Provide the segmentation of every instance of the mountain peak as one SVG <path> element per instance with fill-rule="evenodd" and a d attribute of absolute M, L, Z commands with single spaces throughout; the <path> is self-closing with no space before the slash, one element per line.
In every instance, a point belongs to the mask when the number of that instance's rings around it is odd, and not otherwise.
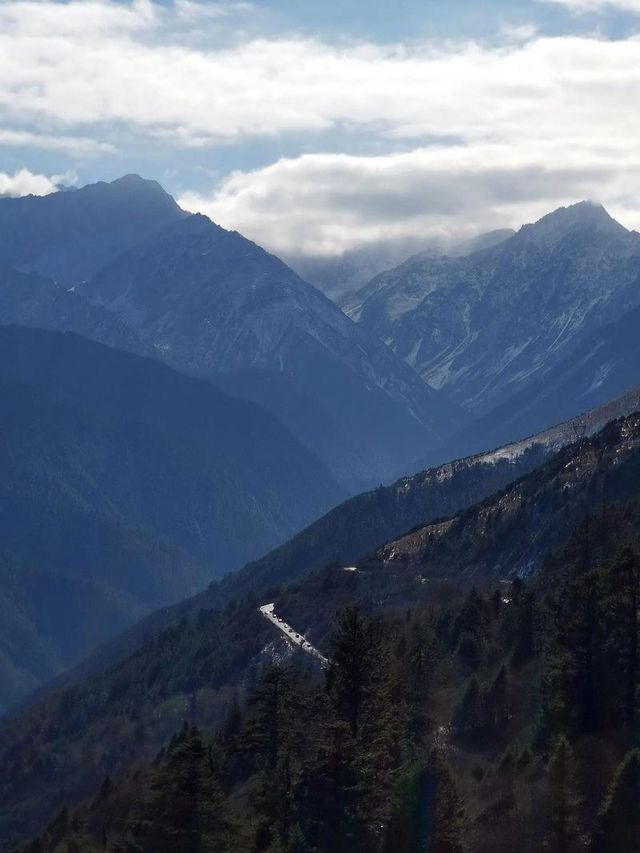
<path fill-rule="evenodd" d="M 570 234 L 600 234 L 612 236 L 621 235 L 628 233 L 626 228 L 612 218 L 603 205 L 598 202 L 590 200 L 584 200 L 566 207 L 562 207 L 548 214 L 533 224 L 525 225 L 518 233 L 538 243 L 552 248 Z"/>
<path fill-rule="evenodd" d="M 160 186 L 155 180 L 146 179 L 136 173 L 128 173 L 110 182 L 113 185 L 132 185 L 130 186 L 153 184 Z"/>
<path fill-rule="evenodd" d="M 159 193 L 167 196 L 169 195 L 159 182 L 154 179 L 145 178 L 135 173 L 129 173 L 104 184 L 100 183 L 99 185 L 104 185 L 112 189 L 120 189 L 130 191 L 142 191 Z"/>
<path fill-rule="evenodd" d="M 109 182 L 101 181 L 86 185 L 76 192 L 92 197 L 120 199 L 124 197 L 137 200 L 138 204 L 144 201 L 149 203 L 158 204 L 179 210 L 178 206 L 173 198 L 156 180 L 144 178 L 137 174 L 130 173 Z"/>

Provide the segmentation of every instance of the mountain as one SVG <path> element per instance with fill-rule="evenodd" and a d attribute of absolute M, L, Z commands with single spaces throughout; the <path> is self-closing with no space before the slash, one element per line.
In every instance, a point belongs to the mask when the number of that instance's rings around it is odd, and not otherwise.
<path fill-rule="evenodd" d="M 148 853 L 181 853 L 196 849 L 233 853 L 270 849 L 339 853 L 383 850 L 404 853 L 426 850 L 502 853 L 589 849 L 596 853 L 635 853 L 640 835 L 637 795 L 640 761 L 636 740 L 638 660 L 630 652 L 638 625 L 637 594 L 640 501 L 632 500 L 619 507 L 609 507 L 575 527 L 558 553 L 550 553 L 535 578 L 463 591 L 429 584 L 429 600 L 414 600 L 408 608 L 350 606 L 335 613 L 324 660 L 305 640 L 303 653 L 273 602 L 265 606 L 262 624 L 273 636 L 217 722 L 208 719 L 210 689 L 192 693 L 188 713 L 154 759 L 142 759 L 77 799 L 70 793 L 64 809 L 20 853 L 133 849 Z M 298 605 L 315 592 L 323 604 L 341 586 L 348 590 L 354 572 L 326 572 L 315 589 L 299 590 Z M 180 653 L 160 642 L 156 649 L 189 666 L 199 641 L 195 633 L 182 630 Z M 227 615 L 216 625 L 222 632 L 237 629 L 239 622 Z M 132 685 L 141 682 L 138 659 L 129 675 Z M 136 717 L 138 738 L 146 731 Z M 200 635 L 200 649 L 211 649 Z"/>
<path fill-rule="evenodd" d="M 543 371 L 532 387 L 526 382 L 523 389 L 474 424 L 474 431 L 467 431 L 441 449 L 443 453 L 469 453 L 486 445 L 487 441 L 506 442 L 531 430 L 541 429 L 555 418 L 571 416 L 577 408 L 588 409 L 598 406 L 613 394 L 618 394 L 640 383 L 640 343 L 637 332 L 640 322 L 640 308 L 634 308 L 619 319 L 583 336 L 567 358 Z"/>
<path fill-rule="evenodd" d="M 0 267 L 9 266 L 28 272 L 34 272 L 68 286 L 84 281 L 124 250 L 157 229 L 186 215 L 157 182 L 143 179 L 135 175 L 128 175 L 109 183 L 100 182 L 75 190 L 67 190 L 44 196 L 29 196 L 18 198 L 0 198 Z"/>
<path fill-rule="evenodd" d="M 274 418 L 254 405 L 229 397 L 208 383 L 184 376 L 157 362 L 117 351 L 74 335 L 4 326 L 0 330 L 0 385 L 2 392 L 0 459 L 3 475 L 0 487 L 0 657 L 0 706 L 12 704 L 43 681 L 80 660 L 88 651 L 154 608 L 174 602 L 278 544 L 337 501 L 343 494 L 322 464 L 296 442 Z"/>
<path fill-rule="evenodd" d="M 447 519 L 420 526 L 406 535 L 386 545 L 370 557 L 370 565 L 392 573 L 399 570 L 407 576 L 416 571 L 425 579 L 448 578 L 467 585 L 531 576 L 538 569 L 547 553 L 561 546 L 569 530 L 573 530 L 587 515 L 601 511 L 603 505 L 637 499 L 640 494 L 640 414 L 636 413 L 628 417 L 612 422 L 593 438 L 580 441 L 562 451 L 547 463 L 476 506 Z"/>
<path fill-rule="evenodd" d="M 418 474 L 402 478 L 393 484 L 352 498 L 336 507 L 285 543 L 222 581 L 214 584 L 197 600 L 200 606 L 218 606 L 239 597 L 297 581 L 302 574 L 336 561 L 356 561 L 363 555 L 403 532 L 428 521 L 450 516 L 469 507 L 533 470 L 558 451 L 580 439 L 594 435 L 611 421 L 640 410 L 640 385 L 613 401 L 542 432 L 496 449 L 427 469 Z"/>
<path fill-rule="evenodd" d="M 498 245 L 461 258 L 416 256 L 401 266 L 374 279 L 352 299 L 347 312 L 365 328 L 383 340 L 435 388 L 447 390 L 454 399 L 477 416 L 484 416 L 520 392 L 525 400 L 544 396 L 544 388 L 587 338 L 640 304 L 640 235 L 616 223 L 599 204 L 584 202 L 551 213 Z M 581 399 L 579 387 L 572 388 L 561 411 L 563 417 L 577 415 L 590 401 Z M 544 423 L 539 420 L 524 429 L 526 433 L 558 420 L 553 416 Z M 601 400 L 621 390 L 618 384 L 609 391 L 603 379 Z M 518 417 L 516 397 L 508 415 Z"/>
<path fill-rule="evenodd" d="M 309 525 L 282 545 L 221 580 L 212 582 L 207 589 L 193 597 L 149 616 L 87 658 L 77 669 L 62 676 L 57 682 L 61 685 L 114 664 L 143 644 L 146 637 L 201 610 L 220 609 L 247 596 L 270 595 L 273 590 L 295 583 L 316 569 L 332 564 L 356 563 L 365 555 L 409 530 L 440 518 L 449 517 L 468 508 L 530 472 L 567 445 L 595 434 L 611 421 L 640 410 L 640 386 L 614 401 L 543 432 L 495 450 L 441 465 L 349 499 Z"/>
<path fill-rule="evenodd" d="M 374 277 L 399 264 L 418 251 L 426 257 L 434 257 L 440 255 L 461 256 L 496 245 L 512 236 L 514 232 L 509 229 L 500 229 L 465 240 L 444 239 L 420 240 L 414 238 L 403 240 L 389 240 L 351 249 L 338 256 L 288 256 L 284 259 L 300 276 L 314 285 L 338 305 L 348 305 L 353 295 Z"/>
<path fill-rule="evenodd" d="M 152 228 L 146 237 L 132 230 L 128 249 L 95 255 L 91 278 L 81 284 L 59 287 L 42 273 L 50 272 L 43 263 L 30 266 L 7 254 L 5 270 L 0 270 L 0 320 L 75 332 L 108 344 L 144 355 L 152 354 L 180 371 L 212 379 L 234 395 L 255 401 L 268 408 L 305 445 L 327 463 L 335 475 L 353 491 L 386 479 L 467 422 L 464 413 L 444 395 L 433 391 L 386 347 L 343 315 L 337 307 L 276 258 L 234 232 L 227 232 L 202 215 L 188 216 L 172 209 L 168 195 L 163 203 L 173 210 L 168 224 Z M 13 225 L 0 219 L 0 245 L 10 245 Z M 150 189 L 139 179 L 122 179 L 134 195 L 138 186 L 145 200 Z M 77 193 L 60 193 L 47 196 L 63 208 Z M 111 184 L 84 188 L 100 198 L 115 186 Z M 114 248 L 119 231 L 113 237 L 102 235 L 107 245 Z M 69 251 L 69 241 L 59 243 L 60 257 Z"/>
<path fill-rule="evenodd" d="M 81 333 L 88 328 L 94 330 L 94 337 L 103 343 L 155 359 L 156 354 L 151 346 L 145 346 L 121 319 L 79 297 L 74 288 L 58 287 L 54 282 L 35 273 L 23 272 L 9 267 L 0 270 L 0 325 L 34 326 Z"/>
<path fill-rule="evenodd" d="M 273 601 L 275 612 L 326 654 L 335 610 L 356 602 L 364 612 L 388 611 L 404 624 L 423 606 L 428 611 L 454 602 L 463 588 L 491 589 L 492 613 L 499 610 L 493 590 L 496 581 L 533 576 L 547 559 L 555 560 L 559 582 L 562 550 L 582 523 L 584 528 L 576 540 L 587 560 L 595 561 L 628 534 L 636 534 L 640 483 L 640 414 L 611 423 L 594 437 L 581 439 L 505 489 L 448 519 L 431 522 L 390 542 L 352 565 L 341 563 L 318 570 L 289 588 L 274 591 L 268 599 L 246 598 L 220 610 L 201 608 L 150 639 L 137 651 L 106 670 L 81 679 L 23 711 L 0 730 L 1 790 L 6 809 L 0 831 L 9 842 L 35 827 L 63 803 L 95 797 L 106 774 L 119 775 L 143 760 L 151 760 L 187 715 L 209 730 L 220 724 L 251 687 L 261 668 L 282 655 L 282 632 L 259 612 L 258 605 Z M 432 627 L 440 637 L 455 629 L 457 639 L 447 658 L 448 673 L 459 678 L 447 687 L 448 695 L 462 695 L 470 664 L 461 670 L 451 656 L 465 631 L 473 631 L 483 613 L 476 590 L 458 616 L 445 613 Z M 618 527 L 610 528 L 604 521 L 611 508 L 618 507 Z M 547 574 L 539 592 L 554 595 L 553 574 Z M 491 678 L 495 678 L 496 645 L 490 646 Z M 309 725 L 316 716 L 309 710 Z M 59 781 L 64 766 L 64 785 Z"/>
<path fill-rule="evenodd" d="M 250 374 L 262 383 L 275 374 L 284 375 L 295 396 L 309 400 L 332 434 L 342 441 L 333 452 L 334 438 L 330 443 L 308 433 L 301 437 L 328 460 L 337 476 L 343 476 L 352 456 L 357 460 L 359 478 L 377 478 L 389 472 L 387 454 L 415 455 L 416 450 L 443 433 L 458 415 L 455 408 L 431 392 L 412 371 L 400 366 L 388 349 L 361 331 L 329 301 L 277 259 L 236 233 L 226 231 L 198 214 L 166 228 L 123 255 L 81 289 L 85 299 L 122 318 L 143 341 L 151 343 L 168 363 L 182 370 L 208 376 Z M 272 408 L 297 435 L 300 422 L 282 406 Z M 238 377 L 239 394 L 247 393 L 248 383 Z M 260 401 L 267 406 L 270 399 L 265 395 Z"/>

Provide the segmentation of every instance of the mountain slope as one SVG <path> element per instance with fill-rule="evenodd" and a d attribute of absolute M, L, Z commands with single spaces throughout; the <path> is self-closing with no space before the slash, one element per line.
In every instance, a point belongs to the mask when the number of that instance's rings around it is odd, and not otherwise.
<path fill-rule="evenodd" d="M 262 376 L 282 374 L 319 409 L 322 414 L 342 436 L 343 444 L 328 461 L 338 477 L 354 455 L 359 478 L 376 478 L 390 472 L 384 456 L 391 453 L 415 454 L 416 449 L 438 436 L 457 418 L 455 408 L 429 391 L 413 372 L 400 367 L 390 352 L 358 329 L 330 302 L 278 260 L 238 234 L 221 229 L 204 216 L 194 216 L 164 230 L 128 252 L 92 280 L 82 291 L 86 299 L 123 318 L 142 340 L 152 344 L 165 361 L 182 370 L 208 376 L 246 370 Z M 272 408 L 288 426 L 295 426 L 282 406 Z M 326 459 L 332 448 L 326 445 L 320 448 Z"/>
<path fill-rule="evenodd" d="M 597 406 L 615 394 L 622 394 L 626 389 L 635 387 L 640 381 L 640 341 L 637 334 L 640 323 L 640 308 L 634 308 L 618 320 L 582 337 L 569 357 L 547 369 L 532 383 L 525 383 L 523 389 L 474 424 L 474 429 L 463 433 L 457 440 L 448 443 L 442 452 L 472 452 L 485 445 L 489 439 L 502 443 L 521 435 L 528 429 L 541 429 L 555 418 L 571 416 L 577 408 L 586 409 Z"/>
<path fill-rule="evenodd" d="M 28 196 L 20 198 L 0 198 L 0 266 L 10 266 L 51 278 L 61 284 L 72 285 L 87 279 L 120 253 L 156 229 L 186 215 L 169 195 L 154 181 L 144 180 L 136 175 L 128 175 L 110 183 L 97 183 L 75 190 L 62 191 L 45 196 Z"/>
<path fill-rule="evenodd" d="M 612 422 L 593 438 L 583 440 L 565 449 L 543 466 L 509 486 L 502 492 L 451 518 L 423 526 L 386 545 L 372 556 L 371 565 L 392 572 L 412 573 L 418 571 L 423 579 L 448 577 L 466 584 L 494 582 L 502 578 L 526 577 L 537 570 L 547 552 L 561 545 L 569 532 L 589 513 L 596 513 L 610 502 L 636 500 L 640 495 L 640 414 L 636 413 L 626 418 Z"/>
<path fill-rule="evenodd" d="M 514 233 L 509 229 L 500 229 L 461 241 L 441 240 L 419 241 L 415 239 L 383 241 L 349 250 L 338 256 L 322 257 L 285 257 L 286 261 L 301 277 L 310 282 L 339 305 L 348 305 L 354 295 L 373 278 L 405 261 L 409 256 L 419 252 L 426 257 L 444 254 L 451 256 L 465 255 L 501 243 Z"/>
<path fill-rule="evenodd" d="M 481 416 L 519 391 L 527 381 L 530 394 L 541 393 L 541 384 L 587 335 L 616 320 L 640 303 L 640 236 L 616 223 L 601 206 L 585 202 L 552 213 L 499 245 L 461 258 L 416 256 L 398 268 L 376 278 L 357 295 L 349 306 L 349 314 L 387 343 L 434 387 L 447 389 L 454 399 Z M 581 404 L 573 397 L 572 410 L 562 410 L 565 416 L 579 413 Z"/>
<path fill-rule="evenodd" d="M 147 636 L 203 609 L 219 609 L 246 596 L 269 595 L 274 589 L 297 582 L 314 570 L 333 563 L 341 565 L 356 563 L 365 555 L 408 530 L 439 518 L 455 515 L 530 472 L 564 447 L 598 432 L 610 421 L 640 410 L 640 386 L 610 403 L 534 436 L 489 452 L 447 463 L 355 497 L 336 507 L 280 546 L 220 581 L 212 583 L 207 590 L 179 604 L 151 615 L 85 660 L 77 670 L 64 675 L 60 683 L 68 683 L 84 674 L 98 671 L 119 660 L 141 645 Z"/>
<path fill-rule="evenodd" d="M 15 327 L 0 328 L 0 384 L 2 392 L 0 460 L 4 474 L 0 486 L 0 540 L 6 556 L 0 589 L 3 610 L 23 613 L 16 626 L 4 621 L 0 630 L 0 651 L 16 677 L 3 679 L 0 705 L 14 701 L 36 682 L 75 662 L 94 646 L 155 607 L 178 600 L 286 538 L 342 496 L 330 474 L 269 415 L 255 406 L 229 397 L 207 383 L 183 376 L 158 363 L 111 349 L 72 335 Z M 23 629 L 50 646 L 50 661 L 43 669 L 17 635 Z"/>
<path fill-rule="evenodd" d="M 203 216 L 193 216 L 167 228 L 130 250 L 81 289 L 85 299 L 121 319 L 145 343 L 152 346 L 164 361 L 181 370 L 211 377 L 245 372 L 238 386 L 240 394 L 254 395 L 254 388 L 278 374 L 291 395 L 309 399 L 322 420 L 323 430 L 304 430 L 294 413 L 299 405 L 274 405 L 266 395 L 261 399 L 297 436 L 328 460 L 337 476 L 371 482 L 389 475 L 392 457 L 414 458 L 422 447 L 440 439 L 453 424 L 465 421 L 458 409 L 428 387 L 384 347 L 350 322 L 334 305 L 277 259 L 237 234 L 223 230 Z M 324 427 L 336 440 L 322 442 Z"/>
<path fill-rule="evenodd" d="M 395 483 L 355 497 L 336 507 L 281 546 L 216 584 L 198 598 L 198 606 L 219 606 L 235 598 L 251 593 L 266 592 L 267 588 L 298 581 L 302 574 L 336 561 L 353 562 L 378 546 L 405 531 L 429 520 L 450 516 L 473 505 L 533 470 L 564 447 L 599 432 L 611 421 L 640 410 L 640 386 L 611 402 L 548 430 L 489 452 L 457 460 L 399 480 Z"/>
<path fill-rule="evenodd" d="M 354 492 L 388 478 L 468 421 L 458 406 L 430 388 L 386 347 L 347 318 L 335 305 L 276 258 L 238 234 L 221 229 L 205 217 L 187 215 L 156 185 L 131 176 L 109 184 L 92 185 L 74 193 L 57 193 L 42 200 L 18 199 L 20 203 L 0 210 L 0 321 L 73 332 L 141 355 L 153 355 L 181 371 L 215 380 L 231 393 L 267 407 Z M 53 229 L 51 211 L 60 207 L 60 233 Z M 113 212 L 124 199 L 126 208 L 120 221 Z"/>
<path fill-rule="evenodd" d="M 471 850 L 475 853 L 534 853 L 548 849 L 636 853 L 640 823 L 637 807 L 638 754 L 633 723 L 638 713 L 637 660 L 628 653 L 636 627 L 640 500 L 607 509 L 580 524 L 530 581 L 463 591 L 444 586 L 408 607 L 343 608 L 334 615 L 325 674 L 318 671 L 317 658 L 305 640 L 306 655 L 299 654 L 300 636 L 284 641 L 288 627 L 271 602 L 261 608 L 274 634 L 261 656 L 262 666 L 251 668 L 222 721 L 207 718 L 209 689 L 192 695 L 188 717 L 152 761 L 139 761 L 77 803 L 70 795 L 67 809 L 19 853 L 57 853 L 62 849 L 92 851 L 133 847 L 147 853 L 206 848 L 221 853 L 247 853 L 268 847 L 325 853 L 364 851 Z M 353 572 L 331 571 L 298 590 L 295 616 L 314 593 L 322 606 L 343 583 L 343 598 Z M 179 653 L 157 645 L 192 670 L 196 634 L 183 630 Z M 231 619 L 217 622 L 222 631 L 238 627 Z M 195 812 L 203 817 L 196 823 L 187 819 Z"/>
<path fill-rule="evenodd" d="M 277 628 L 257 611 L 264 599 L 240 601 L 220 612 L 201 608 L 146 643 L 137 652 L 102 673 L 90 676 L 25 710 L 0 731 L 1 792 L 8 809 L 0 831 L 8 838 L 36 825 L 63 802 L 91 795 L 107 773 L 119 773 L 141 758 L 149 758 L 179 725 L 189 707 L 201 725 L 209 727 L 220 721 L 233 703 L 234 692 L 253 682 L 257 666 L 276 652 Z M 430 523 L 385 545 L 346 572 L 340 565 L 322 569 L 272 597 L 278 614 L 324 651 L 335 609 L 356 601 L 367 610 L 404 609 L 447 595 L 441 581 L 471 586 L 536 570 L 549 550 L 562 544 L 589 513 L 595 513 L 595 526 L 604 504 L 637 502 L 640 492 L 640 414 L 614 422 L 592 438 L 580 440 L 498 494 L 448 520 Z M 60 767 L 65 767 L 65 791 L 58 784 Z M 90 743 L 100 744 L 100 752 L 87 752 Z M 632 525 L 636 515 L 622 515 Z"/>

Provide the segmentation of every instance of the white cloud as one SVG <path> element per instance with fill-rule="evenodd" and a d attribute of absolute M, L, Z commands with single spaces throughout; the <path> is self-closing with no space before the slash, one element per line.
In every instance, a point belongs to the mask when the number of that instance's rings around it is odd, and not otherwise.
<path fill-rule="evenodd" d="M 630 183 L 621 176 L 614 150 L 596 159 L 578 151 L 567 153 L 551 144 L 534 154 L 522 155 L 505 145 L 492 144 L 460 148 L 420 148 L 405 153 L 374 157 L 322 154 L 282 160 L 270 166 L 250 172 L 237 172 L 226 178 L 210 196 L 186 194 L 178 200 L 187 210 L 204 212 L 225 227 L 239 229 L 254 240 L 286 256 L 340 253 L 355 246 L 379 241 L 460 237 L 499 227 L 515 227 L 544 215 L 552 208 L 590 197 L 603 199 L 625 223 L 640 225 L 640 206 L 637 195 L 629 199 Z M 640 151 L 633 165 L 636 172 L 636 189 L 640 192 Z"/>
<path fill-rule="evenodd" d="M 297 38 L 235 40 L 230 36 L 223 47 L 207 43 L 204 34 L 217 32 L 219 15 L 197 23 L 197 45 L 182 12 L 138 0 L 130 5 L 99 0 L 78 0 L 69 4 L 9 0 L 0 5 L 0 114 L 6 126 L 37 121 L 65 131 L 84 132 L 89 128 L 121 129 L 138 137 L 172 139 L 179 145 L 211 143 L 293 132 L 312 132 L 341 128 L 395 136 L 438 135 L 485 139 L 530 130 L 535 136 L 546 134 L 551 126 L 576 126 L 579 132 L 600 113 L 604 120 L 615 119 L 620 111 L 636 110 L 640 63 L 640 42 L 635 38 L 613 42 L 586 38 L 531 38 L 508 47 L 490 47 L 473 44 L 425 44 L 412 47 L 340 44 Z"/>
<path fill-rule="evenodd" d="M 379 158 L 315 153 L 227 177 L 207 198 L 184 195 L 184 204 L 208 210 L 224 224 L 238 228 L 282 252 L 318 243 L 328 252 L 388 233 L 411 234 L 483 224 L 518 222 L 557 203 L 588 195 L 599 198 L 633 224 L 638 224 L 640 110 L 640 37 L 609 40 L 592 36 L 542 37 L 531 28 L 498 33 L 496 44 L 432 42 L 407 46 L 323 41 L 295 36 L 260 38 L 247 34 L 253 11 L 242 3 L 208 4 L 182 0 L 168 6 L 141 0 L 132 2 L 6 0 L 0 3 L 0 121 L 5 137 L 26 132 L 50 142 L 81 136 L 83 144 L 175 148 L 231 144 L 255 138 L 292 136 L 311 153 L 320 138 L 367 140 L 368 150 L 383 152 Z"/>
<path fill-rule="evenodd" d="M 0 196 L 12 196 L 16 197 L 28 195 L 47 195 L 57 190 L 60 184 L 71 184 L 77 182 L 77 176 L 72 172 L 50 177 L 44 175 L 31 173 L 28 169 L 23 168 L 11 175 L 5 172 L 0 172 Z"/>

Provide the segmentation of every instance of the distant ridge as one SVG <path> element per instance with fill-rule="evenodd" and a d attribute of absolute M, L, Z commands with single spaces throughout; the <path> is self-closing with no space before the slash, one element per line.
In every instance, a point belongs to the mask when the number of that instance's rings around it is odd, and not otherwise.
<path fill-rule="evenodd" d="M 605 360 L 586 352 L 586 347 L 607 325 L 616 323 L 640 305 L 640 235 L 618 224 L 599 203 L 583 202 L 554 211 L 533 224 L 526 225 L 499 245 L 459 258 L 417 256 L 373 279 L 354 296 L 346 309 L 363 327 L 383 340 L 433 387 L 444 391 L 480 420 L 477 431 L 483 443 L 454 448 L 464 453 L 513 440 L 600 403 L 640 381 L 640 373 L 626 372 L 625 383 L 616 381 L 616 371 Z M 601 382 L 600 397 L 590 397 L 582 381 L 569 382 L 572 359 L 590 359 L 592 380 Z M 546 392 L 565 377 L 561 408 L 556 410 Z M 512 424 L 512 430 L 501 429 L 502 424 Z"/>
<path fill-rule="evenodd" d="M 233 395 L 256 402 L 276 416 L 299 441 L 322 460 L 351 493 L 386 479 L 467 422 L 466 414 L 445 395 L 432 390 L 382 343 L 347 318 L 335 305 L 278 259 L 235 232 L 226 231 L 202 215 L 187 215 L 157 183 L 129 175 L 117 181 L 38 198 L 0 200 L 0 321 L 75 332 L 112 346 L 156 358 L 181 371 L 215 381 Z"/>

